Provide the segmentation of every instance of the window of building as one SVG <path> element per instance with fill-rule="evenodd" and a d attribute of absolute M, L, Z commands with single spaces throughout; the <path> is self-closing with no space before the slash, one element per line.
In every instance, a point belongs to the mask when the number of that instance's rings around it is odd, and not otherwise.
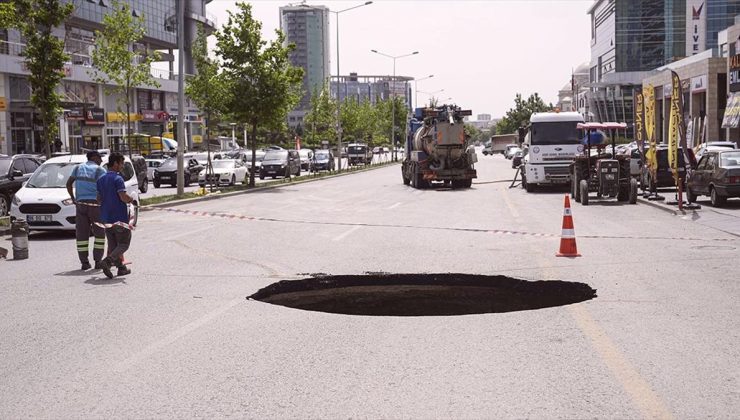
<path fill-rule="evenodd" d="M 30 84 L 26 78 L 10 76 L 9 78 L 10 90 L 10 99 L 13 100 L 26 101 L 30 100 L 31 92 Z"/>

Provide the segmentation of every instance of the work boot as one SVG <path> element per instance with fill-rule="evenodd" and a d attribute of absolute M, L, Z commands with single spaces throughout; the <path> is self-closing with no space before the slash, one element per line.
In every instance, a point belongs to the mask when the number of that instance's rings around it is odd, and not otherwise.
<path fill-rule="evenodd" d="M 109 259 L 105 259 L 100 262 L 101 267 L 100 267 L 103 272 L 107 278 L 112 279 L 114 276 L 111 270 L 111 266 L 109 261 L 107 260 Z"/>
<path fill-rule="evenodd" d="M 131 273 L 131 270 L 124 266 L 120 266 L 122 267 L 118 267 L 117 276 L 124 276 Z"/>
<path fill-rule="evenodd" d="M 97 270 L 102 269 L 102 261 L 95 261 L 94 268 L 95 269 Z"/>
<path fill-rule="evenodd" d="M 81 263 L 81 270 L 84 271 L 89 270 L 91 267 L 90 263 L 87 261 L 85 261 Z"/>

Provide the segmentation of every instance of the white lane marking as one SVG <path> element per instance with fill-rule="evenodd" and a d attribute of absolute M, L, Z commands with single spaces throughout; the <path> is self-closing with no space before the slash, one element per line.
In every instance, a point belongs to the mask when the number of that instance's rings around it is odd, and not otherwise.
<path fill-rule="evenodd" d="M 333 241 L 337 242 L 342 240 L 349 235 L 362 227 L 363 226 L 355 226 L 341 234 L 332 239 L 334 240 Z"/>
<path fill-rule="evenodd" d="M 391 210 L 396 208 L 400 206 L 402 203 L 400 202 L 398 202 L 386 208 L 387 210 Z"/>
<path fill-rule="evenodd" d="M 238 304 L 246 301 L 243 297 L 239 297 L 228 302 L 222 306 L 206 314 L 200 318 L 181 327 L 165 337 L 147 346 L 127 359 L 114 366 L 113 370 L 118 373 L 123 372 L 171 344 L 190 333 L 212 321 Z"/>

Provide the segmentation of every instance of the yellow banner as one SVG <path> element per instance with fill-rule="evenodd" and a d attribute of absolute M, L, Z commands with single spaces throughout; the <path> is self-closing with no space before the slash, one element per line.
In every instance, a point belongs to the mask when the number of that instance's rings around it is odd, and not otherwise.
<path fill-rule="evenodd" d="M 646 155 L 646 163 L 652 175 L 655 176 L 657 168 L 656 146 L 656 138 L 655 99 L 655 89 L 651 84 L 643 88 L 644 110 L 644 123 L 646 135 L 646 139 L 649 145 Z"/>
<path fill-rule="evenodd" d="M 108 112 L 106 118 L 108 122 L 126 122 L 126 113 Z M 129 113 L 128 116 L 129 121 L 133 122 L 140 121 L 144 118 L 141 114 Z"/>
<path fill-rule="evenodd" d="M 672 95 L 670 103 L 669 131 L 668 134 L 668 161 L 677 186 L 679 181 L 678 170 L 678 163 L 679 143 L 681 134 L 683 121 L 683 112 L 681 104 L 683 95 L 682 92 L 681 81 L 678 75 L 672 71 L 671 73 L 672 85 Z"/>

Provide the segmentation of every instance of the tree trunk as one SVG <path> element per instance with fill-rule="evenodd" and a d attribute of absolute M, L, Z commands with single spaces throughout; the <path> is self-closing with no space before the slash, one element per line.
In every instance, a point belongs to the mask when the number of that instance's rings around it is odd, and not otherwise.
<path fill-rule="evenodd" d="M 257 133 L 257 122 L 253 120 L 252 125 L 252 141 L 251 143 L 252 159 L 250 175 L 249 187 L 255 187 L 255 179 L 256 157 L 257 143 L 256 139 Z"/>
<path fill-rule="evenodd" d="M 126 87 L 126 124 L 127 128 L 126 135 L 126 142 L 128 150 L 129 157 L 130 159 L 132 155 L 131 146 L 131 132 L 130 109 L 130 88 Z"/>

